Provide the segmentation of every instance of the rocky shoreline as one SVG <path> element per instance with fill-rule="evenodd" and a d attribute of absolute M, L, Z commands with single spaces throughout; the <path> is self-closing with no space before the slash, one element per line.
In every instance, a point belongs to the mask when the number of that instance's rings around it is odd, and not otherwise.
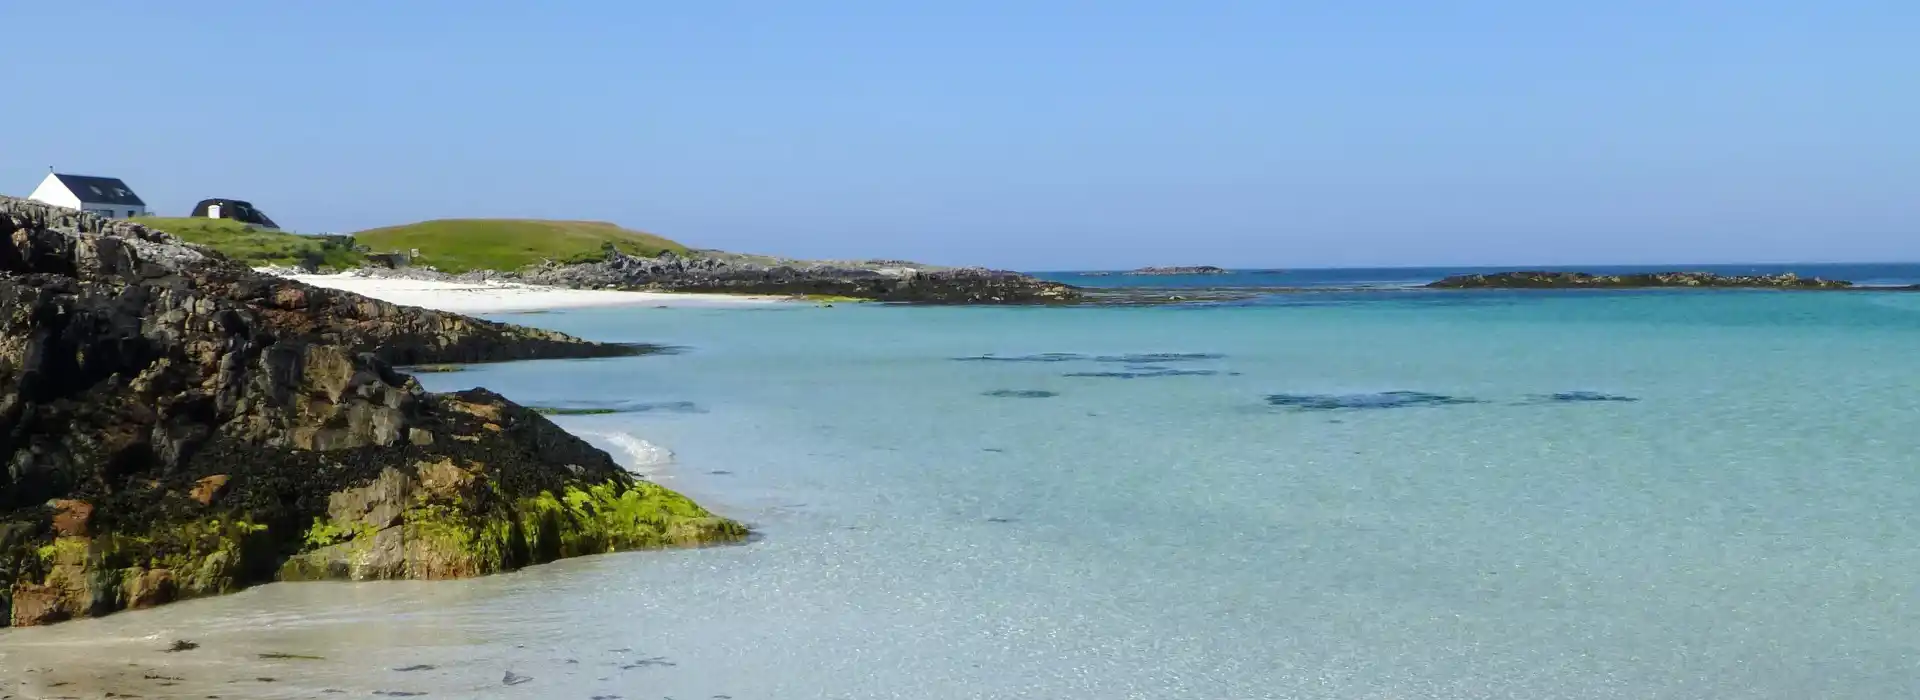
<path fill-rule="evenodd" d="M 1488 274 L 1477 274 L 1450 276 L 1425 286 L 1434 289 L 1557 289 L 1602 288 L 1624 289 L 1639 288 L 1744 288 L 1810 290 L 1837 290 L 1854 288 L 1853 282 L 1800 276 L 1790 273 L 1771 275 L 1731 276 L 1700 272 L 1665 272 L 1616 275 L 1601 275 L 1579 272 L 1516 271 Z"/>
<path fill-rule="evenodd" d="M 649 347 L 595 343 L 560 334 L 390 304 L 256 273 L 220 255 L 134 224 L 9 198 L 0 200 L 0 456 L 0 624 L 38 625 L 221 593 L 273 580 L 451 578 L 486 574 L 577 555 L 637 548 L 702 545 L 740 540 L 747 530 L 662 487 L 631 476 L 608 456 L 533 412 L 484 389 L 431 394 L 394 365 L 618 356 L 648 353 Z"/>
<path fill-rule="evenodd" d="M 1082 296 L 1077 288 L 1018 273 L 980 268 L 950 268 L 899 261 L 809 261 L 711 251 L 696 251 L 684 256 L 669 252 L 656 257 L 632 256 L 608 245 L 597 260 L 582 262 L 552 262 L 515 271 L 482 270 L 452 275 L 425 268 L 367 269 L 364 274 L 438 281 L 481 282 L 511 282 L 578 289 L 823 297 L 832 297 L 932 305 L 1001 304 L 1051 304 L 1077 302 Z"/>

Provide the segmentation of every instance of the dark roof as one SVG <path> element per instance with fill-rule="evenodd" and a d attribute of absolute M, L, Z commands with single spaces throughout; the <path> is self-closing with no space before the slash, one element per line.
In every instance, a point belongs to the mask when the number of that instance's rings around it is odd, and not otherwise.
<path fill-rule="evenodd" d="M 61 174 L 53 175 L 82 202 L 92 204 L 104 204 L 145 207 L 145 203 L 121 179 L 102 177 Z"/>
<path fill-rule="evenodd" d="M 216 198 L 199 201 L 192 210 L 191 217 L 206 217 L 212 205 L 221 205 L 221 218 L 235 220 L 245 223 L 272 228 L 279 228 L 274 222 L 249 202 L 241 200 Z"/>

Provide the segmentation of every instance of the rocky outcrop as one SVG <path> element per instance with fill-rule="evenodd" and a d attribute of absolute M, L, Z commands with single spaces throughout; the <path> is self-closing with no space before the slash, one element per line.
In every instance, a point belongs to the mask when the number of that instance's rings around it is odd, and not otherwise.
<path fill-rule="evenodd" d="M 896 261 L 837 262 L 803 261 L 703 251 L 685 256 L 668 253 L 653 258 L 632 256 L 608 247 L 599 261 L 549 264 L 514 272 L 490 272 L 465 277 L 577 288 L 841 297 L 925 304 L 1036 304 L 1070 302 L 1080 298 L 1076 288 L 1017 273 L 976 268 L 943 268 Z"/>
<path fill-rule="evenodd" d="M 13 624 L 40 624 L 222 592 L 277 578 L 439 578 L 489 573 L 576 554 L 738 539 L 745 530 L 656 485 L 634 479 L 607 456 L 532 412 L 482 389 L 441 396 L 426 392 L 393 364 L 618 355 L 645 350 L 393 305 L 256 274 L 231 261 L 139 226 L 0 198 L 0 463 L 0 617 Z"/>
<path fill-rule="evenodd" d="M 1174 276 L 1197 275 L 1223 275 L 1232 274 L 1232 271 L 1223 268 L 1212 266 L 1176 266 L 1172 267 L 1145 267 L 1130 271 L 1124 274 L 1139 276 Z"/>
<path fill-rule="evenodd" d="M 1614 275 L 1601 275 L 1579 272 L 1516 271 L 1490 274 L 1476 274 L 1453 276 L 1428 284 L 1428 288 L 1445 289 L 1505 288 L 1751 288 L 1817 290 L 1847 289 L 1853 286 L 1851 282 L 1816 278 L 1803 278 L 1791 273 L 1775 275 L 1728 276 L 1702 272 L 1667 272 Z"/>

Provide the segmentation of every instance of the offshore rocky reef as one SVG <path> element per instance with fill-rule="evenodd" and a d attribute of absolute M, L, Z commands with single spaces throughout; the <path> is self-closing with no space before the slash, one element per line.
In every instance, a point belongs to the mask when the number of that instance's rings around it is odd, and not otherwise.
<path fill-rule="evenodd" d="M 1742 288 L 1817 290 L 1847 289 L 1853 287 L 1852 282 L 1800 276 L 1791 273 L 1772 275 L 1724 275 L 1702 272 L 1665 272 L 1603 275 L 1580 272 L 1515 271 L 1490 274 L 1474 274 L 1451 276 L 1428 284 L 1428 288 L 1445 289 L 1504 288 Z"/>
<path fill-rule="evenodd" d="M 747 530 L 660 486 L 635 478 L 600 451 L 534 412 L 483 389 L 431 394 L 394 365 L 635 355 L 652 348 L 589 342 L 565 335 L 396 305 L 255 273 L 221 255 L 138 225 L 11 198 L 0 200 L 0 463 L 0 624 L 37 625 L 226 592 L 273 580 L 447 578 L 480 575 L 577 555 L 647 547 L 692 546 L 740 540 Z"/>

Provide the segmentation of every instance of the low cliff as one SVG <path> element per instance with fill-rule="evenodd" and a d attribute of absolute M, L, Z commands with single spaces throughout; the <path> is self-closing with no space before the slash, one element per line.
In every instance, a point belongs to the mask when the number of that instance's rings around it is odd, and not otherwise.
<path fill-rule="evenodd" d="M 40 624 L 217 593 L 280 578 L 439 578 L 478 575 L 578 554 L 735 540 L 746 531 L 662 487 L 632 478 L 609 457 L 534 413 L 483 389 L 432 395 L 393 364 L 632 355 L 646 348 L 593 343 L 558 334 L 394 305 L 256 274 L 236 262 L 132 224 L 0 197 L 0 445 L 0 618 L 13 625 Z"/>
<path fill-rule="evenodd" d="M 1750 288 L 1823 290 L 1851 288 L 1852 282 L 1814 278 L 1804 278 L 1790 273 L 1777 275 L 1728 276 L 1702 272 L 1665 272 L 1610 275 L 1599 275 L 1581 272 L 1516 271 L 1490 274 L 1473 274 L 1447 277 L 1426 286 L 1438 289 L 1508 288 L 1516 289 L 1525 288 L 1545 289 L 1552 288 Z"/>

